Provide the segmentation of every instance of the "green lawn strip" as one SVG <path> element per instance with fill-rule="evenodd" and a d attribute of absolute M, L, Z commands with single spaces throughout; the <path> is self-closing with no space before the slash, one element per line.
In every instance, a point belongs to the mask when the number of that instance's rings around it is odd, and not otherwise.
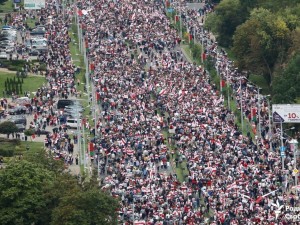
<path fill-rule="evenodd" d="M 22 94 L 19 95 L 22 95 L 26 91 L 32 94 L 32 92 L 36 92 L 38 88 L 41 88 L 44 83 L 45 85 L 46 81 L 45 77 L 41 76 L 29 76 L 25 78 L 23 78 L 22 90 Z M 15 77 L 15 74 L 11 73 L 0 72 L 0 90 L 3 90 L 1 91 L 0 92 L 0 97 L 5 97 L 3 92 L 5 89 L 5 80 L 6 82 L 7 78 L 11 78 Z"/>
<path fill-rule="evenodd" d="M 79 92 L 80 90 L 82 102 L 81 100 L 82 105 L 84 108 L 83 116 L 88 119 L 90 124 L 94 123 L 94 122 L 90 116 L 90 108 L 88 104 L 88 100 L 89 96 L 85 95 L 86 91 L 84 91 L 84 84 L 86 79 L 85 76 L 85 69 L 84 58 L 82 54 L 79 51 L 77 32 L 77 26 L 73 23 L 69 32 L 69 34 L 71 38 L 71 42 L 69 45 L 73 62 L 76 66 L 80 68 L 80 73 L 76 75 L 76 80 L 78 79 L 80 80 L 80 84 L 77 88 Z"/>
<path fill-rule="evenodd" d="M 76 66 L 80 68 L 80 72 L 76 75 L 76 82 L 78 78 L 80 81 L 80 85 L 76 87 L 81 94 L 80 101 L 84 109 L 84 111 L 82 114 L 83 118 L 89 119 L 88 120 L 90 125 L 93 126 L 95 125 L 93 120 L 90 114 L 90 110 L 91 108 L 88 102 L 89 100 L 89 95 L 88 97 L 84 88 L 86 80 L 85 73 L 86 73 L 86 69 L 84 61 L 84 57 L 82 53 L 80 53 L 79 48 L 77 25 L 75 23 L 74 19 L 69 31 L 69 35 L 71 39 L 69 46 L 73 62 Z M 81 149 L 80 155 L 85 154 L 85 150 L 87 150 L 88 146 L 88 139 L 90 138 L 90 134 L 88 129 L 85 129 L 85 133 L 83 138 L 84 138 L 86 142 L 85 145 L 85 149 L 82 142 Z M 84 162 L 80 167 L 80 171 L 81 175 L 85 174 Z"/>
<path fill-rule="evenodd" d="M 0 13 L 6 13 L 13 12 L 14 8 L 14 5 L 12 1 L 10 0 L 6 0 L 8 1 L 1 0 L 0 3 Z"/>
<path fill-rule="evenodd" d="M 29 140 L 24 142 L 25 141 L 20 141 L 19 144 L 14 143 L 12 139 L 9 139 L 1 138 L 0 145 L 0 156 L 3 156 L 4 162 L 4 163 L 8 163 L 11 160 L 20 155 L 24 155 L 27 152 L 34 153 L 43 148 L 44 148 L 44 143 L 42 142 L 34 142 Z M 28 151 L 27 149 L 28 146 Z"/>
<path fill-rule="evenodd" d="M 181 50 L 182 48 L 183 53 L 189 62 L 193 62 L 192 63 L 196 61 L 193 59 L 189 45 L 181 45 Z"/>
<path fill-rule="evenodd" d="M 34 19 L 30 18 L 26 20 L 26 22 L 28 26 L 28 27 L 32 29 L 36 27 L 35 23 L 37 22 L 37 19 Z"/>

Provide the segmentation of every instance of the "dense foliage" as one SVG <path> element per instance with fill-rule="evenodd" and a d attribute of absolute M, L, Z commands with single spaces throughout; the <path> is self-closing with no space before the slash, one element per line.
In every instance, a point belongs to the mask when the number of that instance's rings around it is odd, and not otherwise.
<path fill-rule="evenodd" d="M 117 224 L 116 219 L 116 214 L 118 206 L 118 202 L 107 194 L 99 190 L 97 183 L 93 178 L 88 181 L 79 182 L 75 177 L 65 172 L 64 171 L 62 162 L 53 160 L 52 157 L 46 154 L 42 150 L 39 152 L 25 155 L 23 159 L 11 162 L 6 168 L 0 171 L 0 224 L 4 225 L 8 225 L 12 224 L 17 225 L 48 225 L 78 224 L 89 225 L 100 225 Z"/>
<path fill-rule="evenodd" d="M 299 96 L 297 74 L 297 68 L 296 62 L 300 53 L 300 0 L 224 0 L 215 8 L 215 12 L 209 15 L 206 21 L 206 26 L 212 29 L 217 35 L 217 39 L 222 47 L 232 48 L 233 52 L 236 57 L 236 65 L 242 70 L 247 70 L 255 74 L 263 75 L 269 83 L 272 88 L 273 101 L 277 103 L 294 103 Z M 289 93 L 280 97 L 277 91 Z"/>

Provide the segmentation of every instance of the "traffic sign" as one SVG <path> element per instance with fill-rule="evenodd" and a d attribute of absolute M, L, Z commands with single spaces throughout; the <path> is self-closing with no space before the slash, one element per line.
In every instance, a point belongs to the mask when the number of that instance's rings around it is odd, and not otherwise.
<path fill-rule="evenodd" d="M 285 146 L 281 146 L 280 149 L 281 152 L 284 152 L 286 148 Z"/>
<path fill-rule="evenodd" d="M 281 157 L 285 157 L 285 153 L 283 152 L 281 152 Z"/>

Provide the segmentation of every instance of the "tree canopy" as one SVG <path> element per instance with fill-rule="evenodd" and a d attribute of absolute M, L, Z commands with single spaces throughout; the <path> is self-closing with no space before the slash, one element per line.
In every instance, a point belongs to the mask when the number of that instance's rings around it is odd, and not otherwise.
<path fill-rule="evenodd" d="M 297 85 L 297 82 L 293 82 L 292 80 L 298 79 L 295 73 L 289 73 L 291 67 L 295 68 L 294 60 L 297 60 L 300 50 L 300 0 L 224 0 L 215 8 L 215 12 L 208 16 L 206 22 L 206 26 L 216 34 L 217 40 L 222 47 L 231 48 L 235 56 L 235 64 L 241 70 L 246 70 L 254 74 L 264 76 L 269 83 L 272 92 L 272 96 L 274 96 L 273 103 L 294 102 L 300 97 Z M 288 90 L 288 95 L 279 97 L 277 90 Z"/>
<path fill-rule="evenodd" d="M 9 135 L 9 134 L 17 132 L 18 130 L 17 126 L 12 122 L 10 121 L 7 121 L 0 123 L 0 132 L 1 134 L 5 134 Z"/>
<path fill-rule="evenodd" d="M 27 153 L 22 160 L 10 162 L 5 169 L 0 171 L 0 224 L 29 225 L 49 225 L 72 224 L 95 225 L 117 224 L 117 215 L 118 201 L 100 190 L 96 182 L 93 182 L 94 176 L 89 182 L 84 185 L 78 182 L 77 178 L 63 171 L 63 165 L 41 150 L 41 152 L 33 153 Z"/>

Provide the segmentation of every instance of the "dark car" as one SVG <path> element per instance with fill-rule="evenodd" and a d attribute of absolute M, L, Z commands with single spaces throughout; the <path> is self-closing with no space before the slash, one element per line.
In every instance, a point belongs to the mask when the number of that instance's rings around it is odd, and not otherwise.
<path fill-rule="evenodd" d="M 39 129 L 35 129 L 35 134 L 39 135 L 37 134 L 42 135 L 48 135 L 52 132 L 46 131 L 48 130 Z"/>
<path fill-rule="evenodd" d="M 26 128 L 23 124 L 16 124 L 17 128 L 18 128 L 18 132 L 24 132 Z"/>
<path fill-rule="evenodd" d="M 62 100 L 58 100 L 57 105 L 57 109 L 63 109 L 67 106 L 74 105 L 74 101 L 72 100 L 64 99 L 60 99 Z"/>
<path fill-rule="evenodd" d="M 25 106 L 16 106 L 16 107 L 9 109 L 8 112 L 10 115 L 16 115 L 25 114 L 27 109 Z"/>
<path fill-rule="evenodd" d="M 27 123 L 27 120 L 25 116 L 14 116 L 10 118 L 10 121 L 16 124 L 23 124 L 25 127 Z"/>
<path fill-rule="evenodd" d="M 37 50 L 33 50 L 29 52 L 29 56 L 37 56 L 41 53 Z"/>

